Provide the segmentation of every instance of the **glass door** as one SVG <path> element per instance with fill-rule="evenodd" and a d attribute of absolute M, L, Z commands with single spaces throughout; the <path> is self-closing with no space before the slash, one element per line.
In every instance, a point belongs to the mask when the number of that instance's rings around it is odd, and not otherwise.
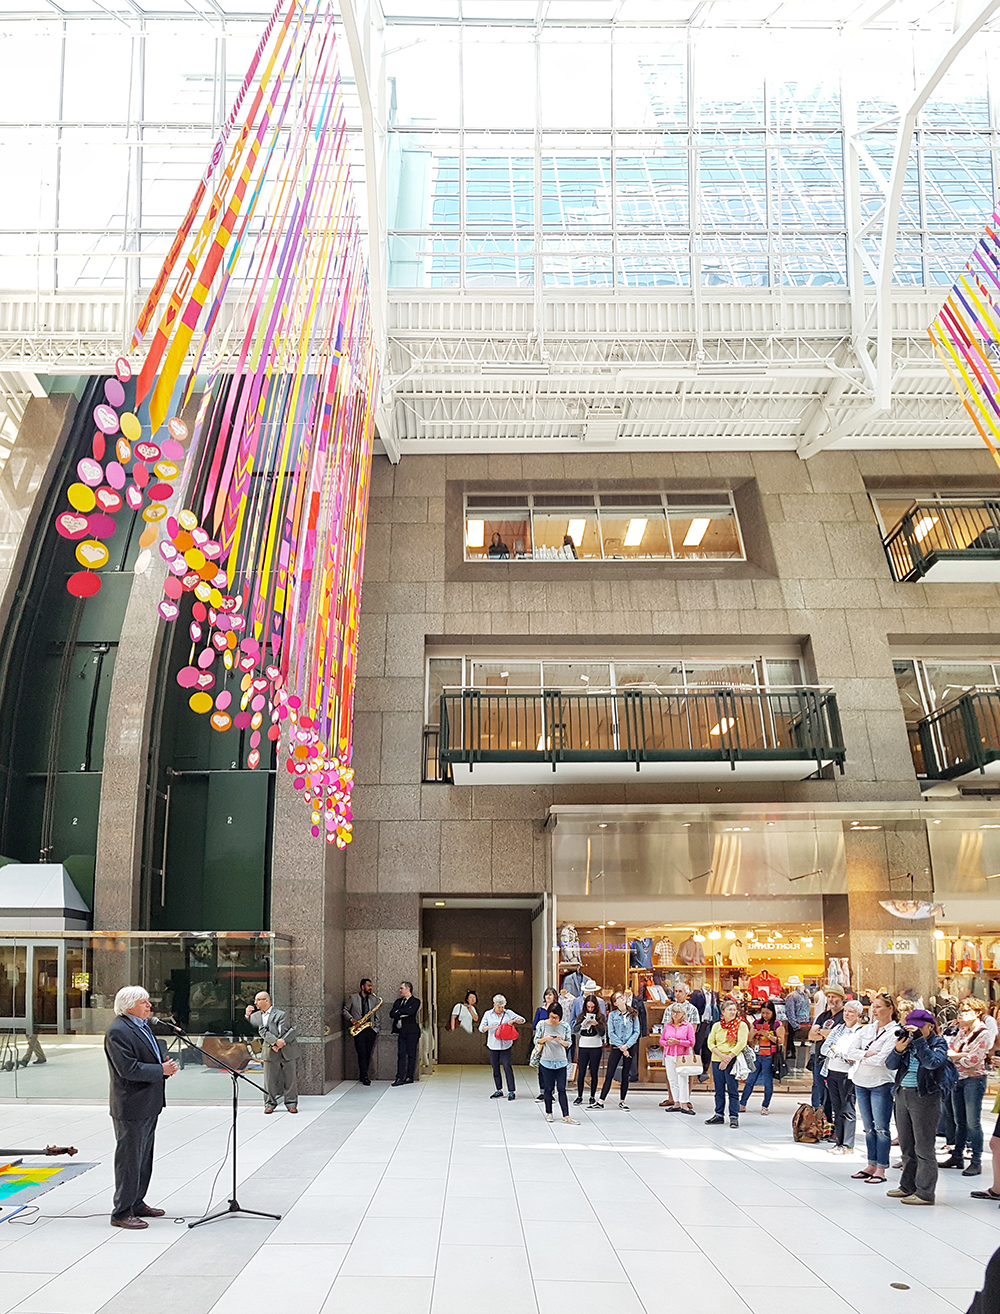
<path fill-rule="evenodd" d="M 27 972 L 27 948 L 22 944 L 1 944 L 0 949 L 0 1029 L 24 1028 L 26 1021 L 27 994 L 26 990 Z"/>
<path fill-rule="evenodd" d="M 438 1024 L 436 951 L 429 949 L 421 949 L 421 998 L 422 1002 L 420 1064 L 421 1070 L 433 1071 L 438 1058 Z"/>

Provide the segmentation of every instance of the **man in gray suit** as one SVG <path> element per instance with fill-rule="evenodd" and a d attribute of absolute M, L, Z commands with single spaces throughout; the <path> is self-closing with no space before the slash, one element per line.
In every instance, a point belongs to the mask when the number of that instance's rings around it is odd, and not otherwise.
<path fill-rule="evenodd" d="M 266 1091 L 264 1114 L 272 1114 L 283 1097 L 287 1112 L 297 1114 L 298 1087 L 296 1066 L 298 1055 L 296 1027 L 289 1024 L 285 1011 L 274 1007 L 268 992 L 260 991 L 255 997 L 254 1005 L 247 1005 L 246 1015 L 251 1025 L 259 1032 L 263 1045 L 262 1058 Z"/>

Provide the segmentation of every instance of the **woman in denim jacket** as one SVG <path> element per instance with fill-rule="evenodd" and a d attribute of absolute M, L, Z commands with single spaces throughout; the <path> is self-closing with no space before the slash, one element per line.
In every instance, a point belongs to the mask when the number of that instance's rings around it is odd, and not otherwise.
<path fill-rule="evenodd" d="M 632 1059 L 636 1052 L 640 1035 L 640 1025 L 637 1011 L 630 1006 L 624 994 L 619 992 L 613 999 L 614 1006 L 607 1019 L 608 1041 L 611 1047 L 608 1060 L 605 1078 L 600 1098 L 594 1107 L 603 1109 L 617 1069 L 621 1063 L 619 1110 L 628 1111 L 626 1100 Z"/>
<path fill-rule="evenodd" d="M 935 1139 L 941 1112 L 942 1097 L 948 1087 L 948 1048 L 946 1040 L 938 1035 L 935 1019 L 926 1009 L 916 1009 L 907 1014 L 904 1026 L 909 1035 L 898 1039 L 885 1058 L 886 1067 L 895 1073 L 895 1117 L 903 1164 L 899 1187 L 888 1191 L 887 1195 L 909 1205 L 933 1205 L 938 1173 L 935 1149 Z"/>

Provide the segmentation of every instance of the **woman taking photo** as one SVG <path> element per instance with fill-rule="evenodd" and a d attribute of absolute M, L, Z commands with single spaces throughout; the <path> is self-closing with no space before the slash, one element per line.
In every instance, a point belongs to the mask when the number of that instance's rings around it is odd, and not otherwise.
<path fill-rule="evenodd" d="M 484 1016 L 479 1026 L 479 1032 L 487 1034 L 487 1043 L 493 1071 L 495 1090 L 490 1099 L 502 1098 L 501 1066 L 505 1074 L 509 1101 L 515 1100 L 515 1085 L 511 1055 L 514 1036 L 506 1033 L 513 1030 L 516 1023 L 524 1023 L 525 1019 L 507 1008 L 507 1001 L 503 995 L 498 994 L 493 997 L 493 1007 Z M 499 1028 L 501 1035 L 496 1035 Z"/>
<path fill-rule="evenodd" d="M 574 1101 L 575 1106 L 582 1104 L 587 1075 L 589 1071 L 591 1088 L 589 1108 L 596 1108 L 596 1095 L 600 1066 L 607 1030 L 607 1025 L 595 995 L 589 994 L 584 998 L 583 1007 L 574 1029 L 577 1043 L 577 1097 Z"/>
<path fill-rule="evenodd" d="M 749 1028 L 746 1022 L 740 1018 L 737 1004 L 732 1000 L 726 1000 L 722 1007 L 720 1021 L 714 1024 L 709 1034 L 708 1045 L 715 1088 L 715 1114 L 706 1121 L 706 1125 L 722 1124 L 725 1120 L 726 1097 L 728 1093 L 730 1127 L 735 1128 L 739 1126 L 739 1082 L 733 1071 L 733 1066 L 738 1056 L 746 1049 L 749 1039 Z"/>
<path fill-rule="evenodd" d="M 744 1085 L 739 1111 L 744 1113 L 759 1078 L 763 1086 L 763 1098 L 761 1114 L 765 1116 L 769 1114 L 769 1107 L 773 1094 L 773 1086 L 775 1071 L 780 1055 L 784 1053 L 787 1031 L 785 1023 L 779 1021 L 775 1003 L 769 999 L 761 1007 L 759 1017 L 752 1023 L 751 1042 L 755 1058 L 754 1065 Z"/>
<path fill-rule="evenodd" d="M 608 1037 L 611 1048 L 601 1094 L 594 1107 L 603 1110 L 617 1069 L 621 1064 L 619 1110 L 629 1111 L 626 1101 L 632 1057 L 637 1049 L 641 1026 L 636 1011 L 630 1007 L 623 992 L 614 995 L 612 1010 L 607 1019 Z"/>
<path fill-rule="evenodd" d="M 827 1151 L 832 1154 L 853 1154 L 856 1124 L 855 1092 L 852 1080 L 852 1072 L 856 1061 L 851 1055 L 861 1024 L 863 1006 L 854 999 L 845 1001 L 841 1014 L 841 1022 L 836 1025 L 822 1047 L 821 1052 L 827 1064 L 826 1078 L 833 1114 L 835 1144 Z"/>
<path fill-rule="evenodd" d="M 951 1096 L 955 1130 L 954 1150 L 941 1167 L 961 1169 L 966 1177 L 980 1175 L 983 1143 L 982 1105 L 986 1089 L 986 1062 L 992 1043 L 990 1030 L 982 1023 L 986 1007 L 978 998 L 970 997 L 962 1001 L 958 1014 L 958 1034 L 951 1040 L 948 1053 L 957 1068 L 959 1077 Z M 963 1156 L 967 1141 L 971 1150 L 971 1161 L 967 1168 Z"/>
<path fill-rule="evenodd" d="M 935 1149 L 935 1138 L 940 1116 L 948 1059 L 947 1041 L 938 1034 L 934 1016 L 923 1008 L 907 1013 L 903 1029 L 907 1034 L 898 1038 L 886 1057 L 886 1066 L 895 1073 L 895 1118 L 902 1159 L 902 1173 L 899 1187 L 885 1193 L 907 1205 L 933 1205 L 938 1173 Z"/>
<path fill-rule="evenodd" d="M 853 1178 L 871 1184 L 884 1183 L 890 1157 L 891 1139 L 890 1124 L 893 1112 L 894 1074 L 886 1065 L 886 1057 L 895 1045 L 899 1018 L 891 995 L 882 993 L 873 996 L 871 1006 L 871 1022 L 852 1032 L 854 1042 L 848 1054 L 854 1061 L 851 1071 L 857 1106 L 865 1132 L 868 1161 L 864 1169 L 852 1174 Z"/>
<path fill-rule="evenodd" d="M 569 1027 L 563 1022 L 561 1005 L 553 1003 L 550 1007 L 546 1018 L 538 1023 L 534 1032 L 535 1045 L 540 1048 L 539 1069 L 545 1105 L 546 1121 L 553 1121 L 553 1092 L 557 1093 L 564 1124 L 579 1125 L 569 1115 L 566 1085 L 568 1063 L 567 1052 L 572 1042 Z"/>
<path fill-rule="evenodd" d="M 664 1067 L 670 1087 L 671 1101 L 664 1101 L 662 1107 L 666 1107 L 667 1112 L 681 1112 L 693 1116 L 695 1112 L 690 1101 L 690 1076 L 694 1068 L 678 1067 L 678 1058 L 686 1062 L 693 1054 L 696 1035 L 695 1028 L 688 1019 L 688 1006 L 683 1002 L 675 1002 L 669 1010 L 670 1022 L 665 1022 L 660 1033 L 660 1043 L 663 1054 Z"/>

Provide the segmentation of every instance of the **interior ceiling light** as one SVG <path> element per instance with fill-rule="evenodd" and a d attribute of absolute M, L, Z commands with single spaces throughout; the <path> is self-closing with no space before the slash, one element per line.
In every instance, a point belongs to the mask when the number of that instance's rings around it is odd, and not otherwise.
<path fill-rule="evenodd" d="M 485 538 L 485 521 L 480 519 L 471 519 L 467 521 L 467 545 L 472 548 L 480 548 L 484 546 Z"/>
<path fill-rule="evenodd" d="M 730 929 L 725 931 L 725 938 L 728 940 L 736 940 L 736 932 Z"/>
<path fill-rule="evenodd" d="M 692 937 L 695 942 L 704 942 L 705 937 L 700 931 L 696 931 Z"/>
<path fill-rule="evenodd" d="M 713 940 L 717 940 L 721 938 L 721 932 L 717 929 L 712 929 L 708 934 L 708 939 Z"/>
<path fill-rule="evenodd" d="M 611 920 L 606 924 L 609 926 L 616 926 L 617 922 L 615 920 Z"/>
<path fill-rule="evenodd" d="M 721 735 L 733 727 L 736 723 L 734 718 L 729 718 L 723 717 L 720 722 L 710 729 L 710 735 L 715 736 Z"/>
<path fill-rule="evenodd" d="M 445 901 L 441 900 L 439 901 L 435 901 L 434 907 L 445 907 L 446 905 Z"/>
<path fill-rule="evenodd" d="M 934 932 L 934 938 L 938 940 L 944 939 L 945 934 L 944 930 L 940 928 L 936 928 Z"/>
<path fill-rule="evenodd" d="M 568 521 L 566 533 L 576 547 L 581 545 L 582 540 L 586 526 L 586 520 L 583 518 L 575 518 Z"/>
<path fill-rule="evenodd" d="M 938 517 L 925 516 L 918 522 L 914 528 L 914 536 L 917 543 L 921 542 L 938 522 Z"/>
<path fill-rule="evenodd" d="M 624 538 L 624 545 L 630 547 L 636 547 L 640 545 L 647 528 L 648 522 L 648 518 L 634 518 L 629 521 Z"/>
<path fill-rule="evenodd" d="M 694 547 L 699 546 L 711 522 L 710 518 L 693 518 L 683 542 L 683 546 Z"/>

